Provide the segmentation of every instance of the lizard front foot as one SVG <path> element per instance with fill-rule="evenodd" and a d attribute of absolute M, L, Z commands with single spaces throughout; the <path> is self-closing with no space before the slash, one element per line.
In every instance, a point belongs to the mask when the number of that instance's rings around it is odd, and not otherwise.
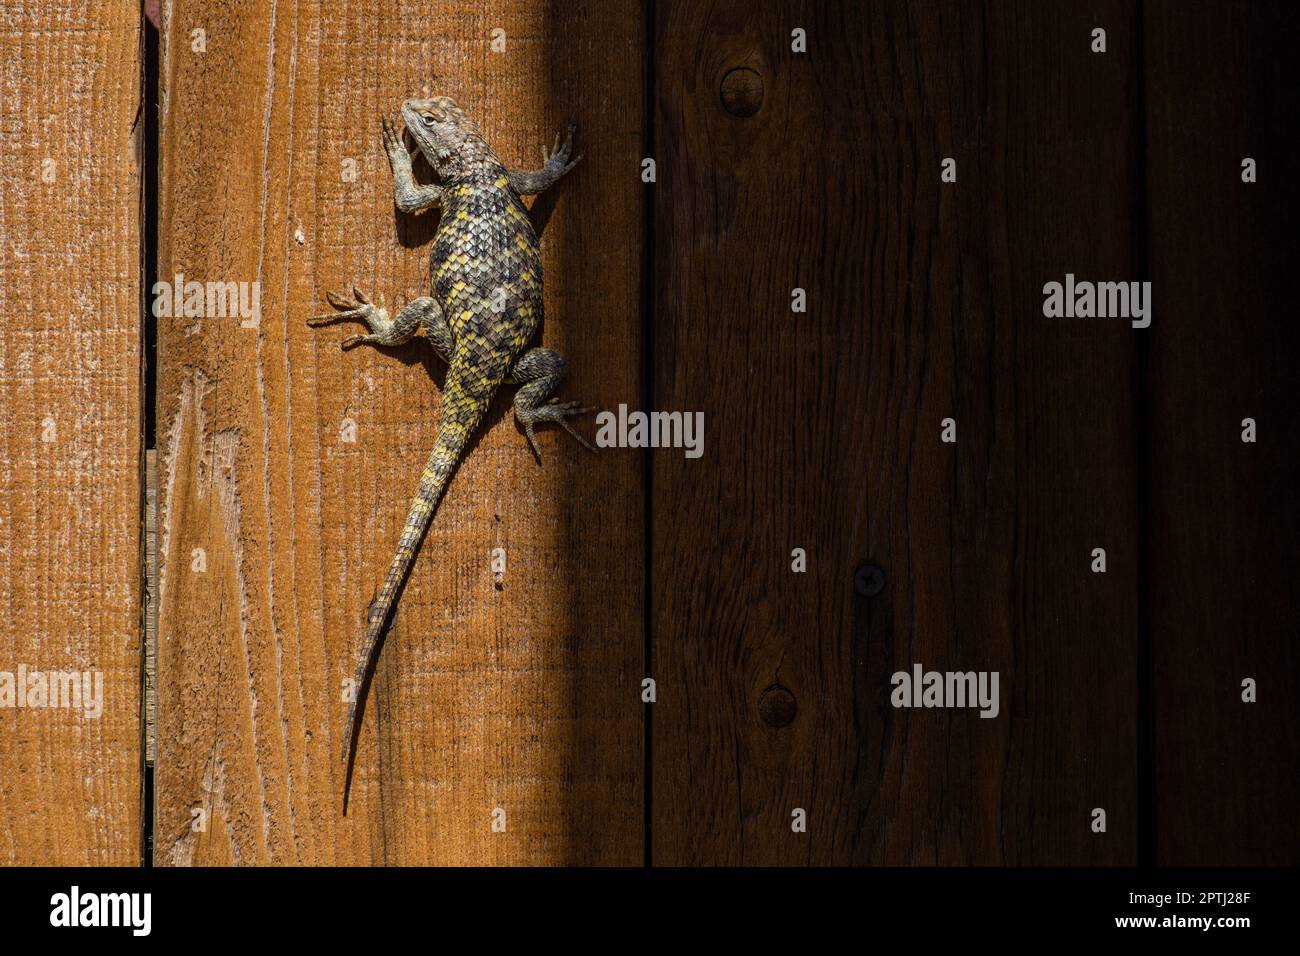
<path fill-rule="evenodd" d="M 583 157 L 577 154 L 570 162 L 570 157 L 572 150 L 573 138 L 576 128 L 576 124 L 570 123 L 562 136 L 557 132 L 555 144 L 549 154 L 543 146 L 543 153 L 544 167 L 551 175 L 553 180 L 557 180 L 574 168 Z"/>

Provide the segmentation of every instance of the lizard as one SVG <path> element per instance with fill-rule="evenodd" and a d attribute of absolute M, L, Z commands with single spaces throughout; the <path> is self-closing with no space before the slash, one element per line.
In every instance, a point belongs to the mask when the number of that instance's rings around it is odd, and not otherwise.
<path fill-rule="evenodd" d="M 430 250 L 431 295 L 413 299 L 393 319 L 354 285 L 351 298 L 329 291 L 325 297 L 336 312 L 309 317 L 307 325 L 317 327 L 344 320 L 364 321 L 370 333 L 349 336 L 340 343 L 345 351 L 358 345 L 395 346 L 408 342 L 420 329 L 447 366 L 438 435 L 415 492 L 395 554 L 381 586 L 369 608 L 342 742 L 341 759 L 346 768 L 354 751 L 368 683 L 403 586 L 438 505 L 472 435 L 501 384 L 517 385 L 513 410 L 539 463 L 541 458 L 533 428 L 543 422 L 557 422 L 589 450 L 595 450 L 567 419 L 595 410 L 551 397 L 565 376 L 566 361 L 557 350 L 528 346 L 543 320 L 543 276 L 538 237 L 520 197 L 542 193 L 572 169 L 582 157 L 570 158 L 575 127 L 570 124 L 563 139 L 558 135 L 541 168 L 530 172 L 506 166 L 489 146 L 478 127 L 453 99 L 444 96 L 404 101 L 401 107 L 402 135 L 388 118 L 381 119 L 381 143 L 391 166 L 394 203 L 402 214 L 417 214 L 436 208 L 440 213 Z M 416 182 L 412 159 L 418 150 L 436 173 L 436 183 Z"/>

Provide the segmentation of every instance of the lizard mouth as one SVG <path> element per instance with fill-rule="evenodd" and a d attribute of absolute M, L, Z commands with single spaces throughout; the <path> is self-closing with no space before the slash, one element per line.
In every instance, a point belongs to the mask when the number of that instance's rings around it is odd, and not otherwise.
<path fill-rule="evenodd" d="M 401 132 L 401 141 L 412 157 L 421 157 L 425 156 L 424 148 L 419 143 L 407 126 L 403 125 Z M 452 152 L 440 143 L 435 142 L 430 145 L 438 162 L 445 162 L 450 159 Z M 433 162 L 433 158 L 429 158 L 429 162 Z"/>

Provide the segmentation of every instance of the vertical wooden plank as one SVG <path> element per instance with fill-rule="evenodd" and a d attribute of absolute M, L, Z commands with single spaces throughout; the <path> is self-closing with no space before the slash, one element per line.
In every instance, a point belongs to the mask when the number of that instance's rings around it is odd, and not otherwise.
<path fill-rule="evenodd" d="M 1300 612 L 1293 567 L 1300 517 L 1294 486 L 1300 419 L 1295 372 L 1300 356 L 1293 308 L 1300 290 L 1293 254 L 1297 202 L 1295 117 L 1299 109 L 1295 57 L 1300 31 L 1292 5 L 1257 3 L 1197 4 L 1147 3 L 1145 29 L 1149 135 L 1150 259 L 1159 310 L 1151 341 L 1151 613 L 1154 662 L 1156 862 L 1177 865 L 1282 865 L 1300 862 L 1300 696 L 1295 693 L 1300 667 L 1295 635 Z M 1258 702 L 1242 702 L 1243 680 L 1258 682 Z M 1257 182 L 1242 182 L 1243 159 L 1257 162 Z M 1256 421 L 1257 441 L 1243 443 L 1243 419 Z"/>
<path fill-rule="evenodd" d="M 660 698 L 654 710 L 654 862 L 667 864 L 930 863 L 1073 864 L 1133 862 L 1135 849 L 1136 472 L 1134 411 L 1135 333 L 1124 319 L 1045 319 L 1042 286 L 1072 273 L 1091 280 L 1134 281 L 1136 22 L 1126 4 L 985 3 L 979 5 L 657 2 L 655 406 L 705 412 L 707 453 L 697 460 L 657 451 L 653 482 L 653 657 Z M 891 675 L 920 663 L 928 671 L 998 671 L 1000 713 L 892 708 Z M 868 560 L 885 572 L 882 594 L 855 596 L 855 568 Z M 729 112 L 723 97 L 751 102 L 754 78 L 727 74 L 749 68 L 763 83 L 761 108 L 751 117 Z M 1108 29 L 1108 53 L 1089 52 L 1092 27 Z M 1108 573 L 1090 573 L 1091 550 L 1107 549 Z M 940 183 L 943 158 L 957 159 L 958 182 Z M 1090 832 L 1094 807 L 1108 811 L 1107 833 Z M 793 288 L 807 291 L 808 313 L 791 313 Z M 956 420 L 956 445 L 940 443 L 945 418 Z M 806 30 L 807 54 L 792 52 L 793 29 Z M 807 573 L 792 572 L 794 548 L 806 549 Z M 807 812 L 807 833 L 791 831 L 795 810 Z"/>
<path fill-rule="evenodd" d="M 348 816 L 341 816 L 342 685 L 355 666 L 367 605 L 389 564 L 413 489 L 437 434 L 443 369 L 422 340 L 399 349 L 338 351 L 347 329 L 306 329 L 326 290 L 360 286 L 392 310 L 427 291 L 432 220 L 397 216 L 377 125 L 409 96 L 450 94 L 467 107 L 506 161 L 532 166 L 566 120 L 577 120 L 583 164 L 543 202 L 547 321 L 542 340 L 569 357 L 568 394 L 604 407 L 637 392 L 641 214 L 635 177 L 641 136 L 643 31 L 635 3 L 601 4 L 589 10 L 523 0 L 478 4 L 397 0 L 360 4 L 281 0 L 237 6 L 212 0 L 175 0 L 165 12 L 161 277 L 261 282 L 261 322 L 244 329 L 238 319 L 160 319 L 159 421 L 161 470 L 157 859 L 174 863 L 627 863 L 641 860 L 641 496 L 636 459 L 613 450 L 593 459 L 563 433 L 544 433 L 539 467 L 513 422 L 507 388 L 441 504 L 382 654 L 362 732 Z M 494 547 L 506 549 L 508 572 L 497 588 L 490 563 Z M 491 831 L 495 808 L 506 810 L 506 832 Z M 504 30 L 505 51 L 492 51 L 493 29 Z M 207 52 L 193 50 L 200 29 Z"/>
<path fill-rule="evenodd" d="M 0 310 L 6 325 L 0 349 L 0 577 L 4 599 L 0 626 L 0 856 L 5 865 L 134 865 L 140 861 L 141 734 L 140 715 L 140 348 L 139 169 L 131 144 L 139 93 L 139 5 L 129 0 L 97 0 L 91 3 L 7 2 L 0 16 L 0 80 L 4 160 L 0 167 Z M 90 698 L 71 697 L 72 685 L 59 678 L 55 707 L 53 675 L 73 675 L 78 691 L 89 687 Z"/>

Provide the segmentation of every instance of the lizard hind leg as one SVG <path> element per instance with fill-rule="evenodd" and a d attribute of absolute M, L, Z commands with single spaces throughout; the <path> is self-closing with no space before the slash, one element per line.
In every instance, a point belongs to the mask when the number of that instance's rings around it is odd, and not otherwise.
<path fill-rule="evenodd" d="M 540 460 L 540 451 L 535 439 L 534 426 L 542 422 L 554 422 L 560 425 L 589 450 L 596 450 L 568 421 L 569 417 L 594 411 L 578 402 L 561 403 L 557 398 L 550 397 L 565 377 L 566 363 L 561 353 L 545 348 L 534 348 L 524 353 L 513 365 L 508 381 L 521 386 L 515 395 L 514 406 L 516 420 L 522 425 L 535 456 Z"/>
<path fill-rule="evenodd" d="M 411 301 L 393 320 L 389 319 L 387 311 L 371 303 L 364 293 L 354 288 L 352 301 L 337 293 L 328 292 L 325 297 L 338 312 L 311 317 L 307 322 L 308 326 L 319 327 L 336 321 L 353 320 L 364 321 L 370 329 L 370 334 L 349 336 L 342 341 L 341 348 L 348 349 L 361 344 L 396 346 L 409 341 L 425 322 L 430 312 L 440 310 L 433 298 L 423 297 Z"/>
<path fill-rule="evenodd" d="M 418 302 L 423 304 L 420 319 L 426 336 L 441 359 L 450 365 L 455 349 L 454 335 L 447 321 L 443 310 L 436 300 L 427 297 L 416 300 L 407 307 L 409 309 Z"/>

